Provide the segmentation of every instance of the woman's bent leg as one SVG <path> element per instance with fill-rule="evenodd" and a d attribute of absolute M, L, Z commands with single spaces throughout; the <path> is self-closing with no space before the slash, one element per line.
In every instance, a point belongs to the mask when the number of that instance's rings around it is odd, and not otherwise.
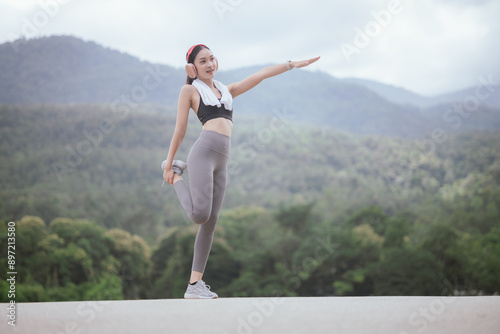
<path fill-rule="evenodd" d="M 205 224 L 210 217 L 212 206 L 212 200 L 211 195 L 206 194 L 212 192 L 213 174 L 209 171 L 198 171 L 194 172 L 190 171 L 190 188 L 183 179 L 174 184 L 174 188 L 180 201 L 180 202 L 189 218 L 193 223 L 200 224 Z"/>
<path fill-rule="evenodd" d="M 193 146 L 188 157 L 188 165 L 189 187 L 183 179 L 174 184 L 174 188 L 183 207 L 191 221 L 197 224 L 203 224 L 207 222 L 210 217 L 212 209 L 213 193 L 214 173 L 217 163 L 218 153 L 202 145 L 207 144 L 207 139 L 200 138 Z"/>

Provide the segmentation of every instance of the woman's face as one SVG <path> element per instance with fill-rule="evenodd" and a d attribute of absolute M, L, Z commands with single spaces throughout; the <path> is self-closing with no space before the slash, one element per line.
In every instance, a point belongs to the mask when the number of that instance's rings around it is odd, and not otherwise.
<path fill-rule="evenodd" d="M 197 55 L 195 59 L 194 63 L 197 69 L 198 77 L 200 79 L 210 79 L 214 77 L 216 69 L 216 61 L 212 53 L 209 49 L 203 48 Z"/>

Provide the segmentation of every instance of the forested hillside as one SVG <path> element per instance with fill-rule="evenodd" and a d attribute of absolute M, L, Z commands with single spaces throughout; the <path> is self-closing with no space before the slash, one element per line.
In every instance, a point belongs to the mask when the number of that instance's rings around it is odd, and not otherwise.
<path fill-rule="evenodd" d="M 407 140 L 376 137 L 361 137 L 320 128 L 303 126 L 284 117 L 276 109 L 276 114 L 268 119 L 255 120 L 236 117 L 237 126 L 232 139 L 232 155 L 229 167 L 230 179 L 225 208 L 251 205 L 273 207 L 282 204 L 313 202 L 323 218 L 334 218 L 369 205 L 379 205 L 393 213 L 403 209 L 420 210 L 422 214 L 431 215 L 461 201 L 468 206 L 479 205 L 477 209 L 495 211 L 498 203 L 494 201 L 500 174 L 500 135 L 496 133 L 466 133 L 458 135 L 445 134 L 438 139 Z M 109 107 L 88 105 L 68 106 L 39 105 L 30 107 L 3 106 L 0 111 L 1 173 L 2 186 L 0 214 L 6 219 L 18 219 L 25 215 L 38 215 L 48 222 L 56 217 L 85 218 L 98 221 L 107 227 L 119 227 L 146 237 L 151 237 L 182 220 L 177 198 L 170 187 L 160 187 L 162 179 L 159 165 L 166 156 L 175 121 L 175 110 L 159 110 L 154 107 L 143 107 L 142 112 L 123 114 Z M 189 130 L 177 157 L 184 160 L 200 129 L 199 122 L 192 116 Z"/>
<path fill-rule="evenodd" d="M 416 295 L 493 293 L 500 291 L 498 269 L 500 230 L 500 133 L 468 133 L 416 140 L 356 136 L 321 128 L 304 126 L 283 117 L 277 109 L 274 116 L 257 120 L 238 116 L 233 139 L 229 186 L 206 277 L 221 296 L 359 295 Z M 160 163 L 166 155 L 175 120 L 175 110 L 142 105 L 139 112 L 125 114 L 108 106 L 82 105 L 38 105 L 34 106 L 2 106 L 0 110 L 0 163 L 2 236 L 0 246 L 5 249 L 7 222 L 16 222 L 17 247 L 24 253 L 19 262 L 18 301 L 78 300 L 181 297 L 189 270 L 196 227 L 187 220 L 171 186 L 161 187 Z M 200 129 L 199 123 L 192 116 L 187 137 L 178 154 L 179 159 L 185 158 Z"/>

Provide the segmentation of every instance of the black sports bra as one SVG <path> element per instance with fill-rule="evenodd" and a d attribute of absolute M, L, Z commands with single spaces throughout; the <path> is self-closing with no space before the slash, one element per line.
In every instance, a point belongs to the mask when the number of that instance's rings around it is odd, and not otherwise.
<path fill-rule="evenodd" d="M 228 119 L 232 121 L 232 117 L 233 111 L 225 108 L 223 104 L 219 107 L 210 105 L 208 106 L 203 103 L 203 100 L 200 95 L 200 102 L 198 110 L 197 115 L 203 126 L 208 120 L 222 117 Z"/>

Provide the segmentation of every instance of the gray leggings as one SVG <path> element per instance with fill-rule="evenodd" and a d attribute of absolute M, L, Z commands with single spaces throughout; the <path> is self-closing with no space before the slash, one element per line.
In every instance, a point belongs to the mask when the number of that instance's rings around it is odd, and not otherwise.
<path fill-rule="evenodd" d="M 192 147 L 187 159 L 189 180 L 189 188 L 184 180 L 179 181 L 174 184 L 175 190 L 182 205 L 191 221 L 200 225 L 195 241 L 192 270 L 203 273 L 205 269 L 212 244 L 215 228 L 223 202 L 227 180 L 227 164 L 231 146 L 230 137 L 211 131 L 203 130 L 199 137 Z"/>

